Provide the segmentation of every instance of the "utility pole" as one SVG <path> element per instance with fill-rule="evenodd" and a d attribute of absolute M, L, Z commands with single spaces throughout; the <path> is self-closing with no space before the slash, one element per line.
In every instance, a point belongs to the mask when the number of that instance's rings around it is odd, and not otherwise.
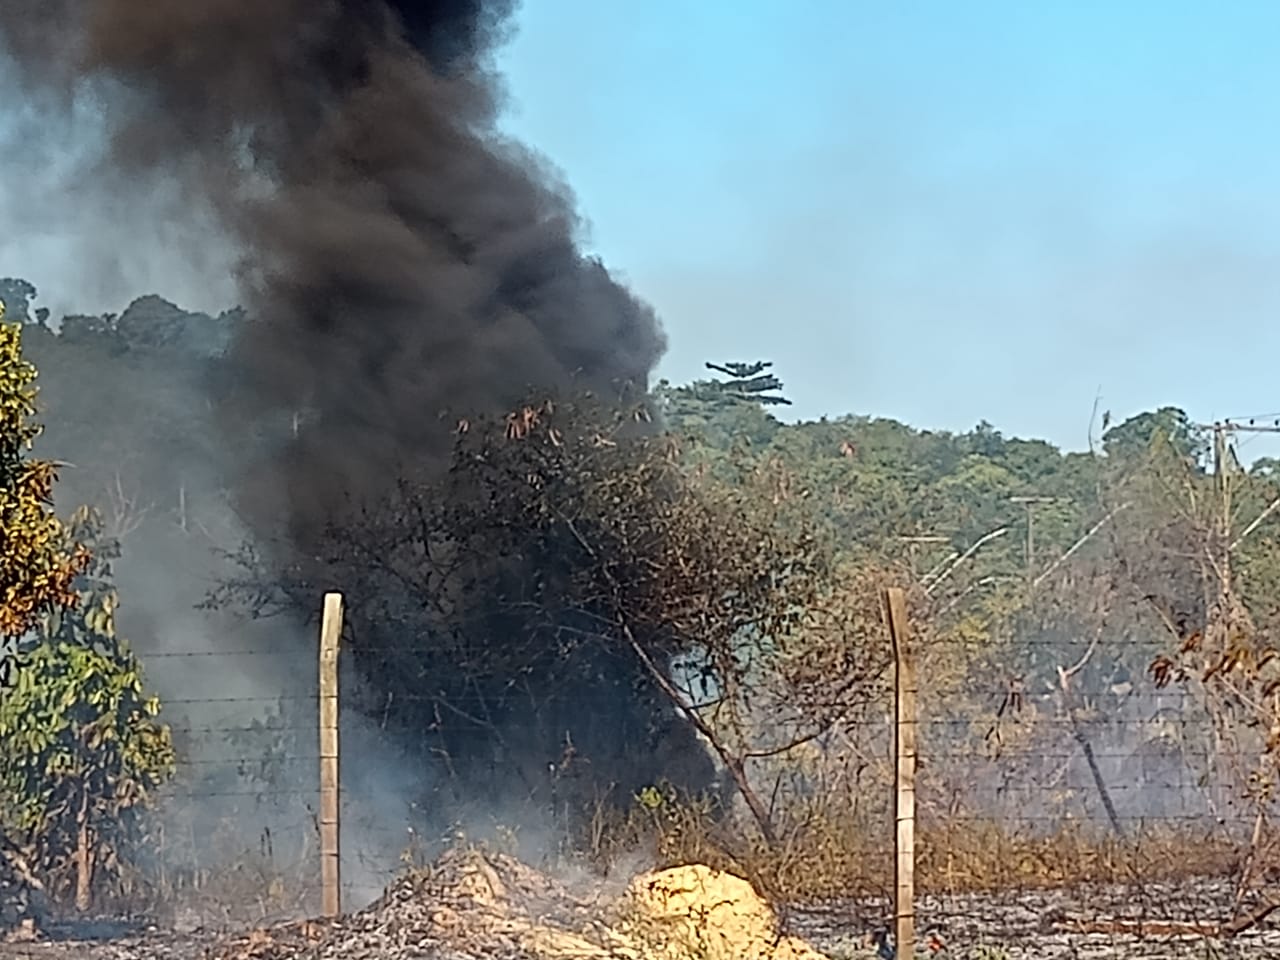
<path fill-rule="evenodd" d="M 1229 420 L 1217 421 L 1210 424 L 1197 423 L 1191 424 L 1192 428 L 1213 433 L 1213 450 L 1214 472 L 1221 486 L 1225 481 L 1225 461 L 1229 446 L 1229 437 L 1244 433 L 1265 434 L 1280 434 L 1280 418 L 1269 423 L 1261 424 L 1252 419 L 1247 423 L 1240 423 Z"/>
<path fill-rule="evenodd" d="M 1033 581 L 1034 575 L 1034 509 L 1038 506 L 1055 502 L 1060 498 L 1041 496 L 1014 496 L 1009 498 L 1010 502 L 1024 504 L 1026 512 L 1026 541 L 1025 552 L 1026 578 L 1029 584 Z"/>
<path fill-rule="evenodd" d="M 1219 494 L 1221 511 L 1215 546 L 1220 553 L 1219 562 L 1219 576 L 1221 584 L 1221 592 L 1224 599 L 1228 594 L 1231 586 L 1230 541 L 1232 505 L 1231 490 L 1226 471 L 1228 444 L 1228 431 L 1226 423 L 1214 423 L 1213 428 L 1213 456 L 1215 483 Z"/>
<path fill-rule="evenodd" d="M 1232 545 L 1232 492 L 1228 472 L 1228 454 L 1231 450 L 1230 438 L 1242 433 L 1265 434 L 1280 434 L 1280 420 L 1275 420 L 1270 423 L 1257 423 L 1255 419 L 1245 423 L 1223 420 L 1207 424 L 1192 424 L 1193 428 L 1212 432 L 1212 450 L 1215 485 L 1221 499 L 1221 510 L 1218 521 L 1219 528 L 1216 532 L 1218 572 L 1223 596 L 1227 596 L 1231 588 L 1230 557 Z"/>

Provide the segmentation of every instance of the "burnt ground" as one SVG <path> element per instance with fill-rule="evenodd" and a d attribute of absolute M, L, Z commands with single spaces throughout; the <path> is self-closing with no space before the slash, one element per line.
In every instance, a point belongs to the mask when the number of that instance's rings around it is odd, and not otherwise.
<path fill-rule="evenodd" d="M 920 898 L 916 924 L 922 944 L 935 930 L 946 945 L 938 960 L 1067 960 L 1191 960 L 1280 957 L 1280 912 L 1235 937 L 1218 936 L 1216 921 L 1230 914 L 1232 890 L 1228 882 L 1209 880 L 1176 884 Z M 442 944 L 415 939 L 395 904 L 374 907 L 336 923 L 302 922 L 237 933 L 202 931 L 179 934 L 158 930 L 62 929 L 36 942 L 0 944 L 1 960 L 304 960 L 527 960 L 519 951 L 496 944 Z M 785 926 L 833 958 L 857 960 L 876 956 L 867 937 L 889 914 L 883 902 L 846 900 L 784 911 Z"/>
<path fill-rule="evenodd" d="M 1280 911 L 1235 936 L 1223 936 L 1218 923 L 1232 915 L 1233 886 L 1226 880 L 1198 880 L 1179 883 L 956 895 L 944 897 L 924 896 L 917 901 L 917 938 L 922 944 L 935 932 L 946 946 L 941 958 L 987 960 L 1056 960 L 1075 958 L 1142 960 L 1226 960 L 1230 958 L 1280 958 Z M 891 913 L 886 904 L 850 901 L 788 912 L 789 928 L 834 957 L 868 957 L 862 931 L 887 924 Z"/>

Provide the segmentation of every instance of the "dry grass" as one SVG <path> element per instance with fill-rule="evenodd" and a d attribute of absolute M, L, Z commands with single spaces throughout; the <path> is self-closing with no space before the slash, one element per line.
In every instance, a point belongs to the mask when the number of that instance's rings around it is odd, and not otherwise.
<path fill-rule="evenodd" d="M 308 863 L 282 864 L 251 853 L 159 888 L 160 901 L 168 911 L 182 911 L 192 916 L 229 923 L 258 922 L 271 919 L 314 914 L 319 906 L 315 864 Z"/>
<path fill-rule="evenodd" d="M 315 863 L 283 863 L 248 852 L 207 866 L 173 865 L 135 872 L 127 895 L 116 902 L 100 904 L 105 910 L 151 917 L 163 925 L 185 924 L 217 928 L 314 915 L 319 906 Z"/>
<path fill-rule="evenodd" d="M 923 888 L 928 892 L 953 893 L 1076 886 L 1086 884 L 1131 884 L 1228 875 L 1236 871 L 1241 858 L 1240 848 L 1227 836 L 1154 824 L 1123 840 L 1093 825 L 1066 823 L 1047 833 L 1018 832 L 992 821 L 969 821 L 956 824 L 938 824 L 923 832 L 917 854 L 917 867 Z"/>
<path fill-rule="evenodd" d="M 772 847 L 762 840 L 748 817 L 718 816 L 710 805 L 655 794 L 624 812 L 601 804 L 578 825 L 578 847 L 567 857 L 609 878 L 623 878 L 638 868 L 681 866 L 700 863 L 744 877 L 773 902 L 804 903 L 852 897 L 888 897 L 893 883 L 892 825 L 887 813 L 850 794 L 820 796 L 789 804 L 777 815 L 779 842 Z M 992 819 L 922 820 L 917 830 L 917 888 L 924 894 L 953 895 L 1099 884 L 1139 884 L 1239 873 L 1243 850 L 1223 833 L 1155 825 L 1121 841 L 1097 825 L 1066 822 L 1049 832 L 1018 829 Z M 291 850 L 286 857 L 249 849 L 214 863 L 199 863 L 171 851 L 164 865 L 134 876 L 128 912 L 152 915 L 165 924 L 181 919 L 215 927 L 313 915 L 318 906 L 317 869 L 305 850 Z M 425 850 L 406 850 L 401 863 L 409 867 L 430 859 Z"/>
<path fill-rule="evenodd" d="M 822 799 L 780 816 L 779 843 L 771 848 L 740 818 L 716 819 L 705 806 L 665 802 L 653 810 L 639 806 L 627 816 L 597 814 L 587 856 L 606 873 L 627 852 L 643 847 L 660 866 L 702 863 L 741 874 L 779 901 L 806 902 L 857 896 L 884 896 L 892 889 L 893 869 L 892 827 L 889 818 L 846 809 L 838 802 Z M 1243 851 L 1231 838 L 1212 832 L 1155 825 L 1122 840 L 1091 824 L 1065 823 L 1050 832 L 1018 829 L 997 821 L 968 818 L 920 824 L 917 831 L 917 887 L 922 893 L 953 894 L 1075 886 L 1087 884 L 1134 884 L 1233 874 L 1239 870 Z"/>

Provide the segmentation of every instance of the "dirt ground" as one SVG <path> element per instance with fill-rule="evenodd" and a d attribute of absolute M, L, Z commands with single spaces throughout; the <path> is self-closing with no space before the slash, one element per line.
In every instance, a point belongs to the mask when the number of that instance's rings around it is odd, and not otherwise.
<path fill-rule="evenodd" d="M 851 900 L 772 912 L 742 880 L 701 867 L 640 875 L 623 890 L 593 897 L 570 891 L 515 860 L 470 852 L 448 859 L 426 874 L 397 882 L 379 902 L 338 922 L 301 922 L 235 933 L 172 934 L 153 929 L 96 941 L 45 938 L 35 942 L 0 944 L 0 960 L 431 960 L 819 960 L 860 960 L 877 956 L 870 935 L 888 919 L 885 903 Z M 1210 880 L 1176 885 L 920 899 L 917 911 L 919 955 L 944 960 L 1111 960 L 1164 960 L 1280 957 L 1280 927 L 1269 920 L 1233 938 L 1216 937 L 1212 921 L 1228 914 L 1232 889 L 1225 883 Z"/>

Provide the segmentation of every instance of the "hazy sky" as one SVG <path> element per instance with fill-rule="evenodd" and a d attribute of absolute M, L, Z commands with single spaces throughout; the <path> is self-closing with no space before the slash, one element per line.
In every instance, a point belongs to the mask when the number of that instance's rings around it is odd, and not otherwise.
<path fill-rule="evenodd" d="M 1280 5 L 1273 2 L 865 2 L 861 0 L 524 0 L 515 38 L 500 57 L 510 95 L 509 130 L 548 156 L 577 193 L 592 247 L 660 311 L 671 342 L 661 373 L 678 382 L 702 376 L 705 359 L 772 359 L 802 417 L 851 412 L 899 417 L 921 427 L 963 430 L 986 418 L 1007 434 L 1043 436 L 1070 448 L 1084 445 L 1095 395 L 1116 419 L 1162 404 L 1180 405 L 1198 419 L 1280 413 L 1280 128 L 1271 116 L 1280 86 Z M 202 240 L 182 199 L 159 193 L 76 197 L 57 176 L 83 132 L 7 108 L 0 115 L 0 222 L 22 224 L 21 231 L 0 231 L 0 271 L 30 276 L 53 309 L 119 309 L 140 290 L 156 290 L 190 307 L 213 309 L 234 298 L 218 250 Z M 1241 449 L 1246 458 L 1280 447 L 1255 440 Z M 140 243 L 137 223 L 155 235 Z"/>
<path fill-rule="evenodd" d="M 651 0 L 645 3 L 525 0 L 518 34 L 503 56 L 511 100 L 509 129 L 550 156 L 578 194 L 594 248 L 660 311 L 672 342 L 662 373 L 677 381 L 697 377 L 704 359 L 773 359 L 801 416 L 855 412 L 899 417 L 921 426 L 962 430 L 985 418 L 1007 433 L 1043 436 L 1073 448 L 1084 445 L 1095 395 L 1115 418 L 1169 402 L 1201 419 L 1280 412 L 1280 127 L 1270 115 L 1280 87 L 1280 3 L 854 2 L 850 0 Z"/>

